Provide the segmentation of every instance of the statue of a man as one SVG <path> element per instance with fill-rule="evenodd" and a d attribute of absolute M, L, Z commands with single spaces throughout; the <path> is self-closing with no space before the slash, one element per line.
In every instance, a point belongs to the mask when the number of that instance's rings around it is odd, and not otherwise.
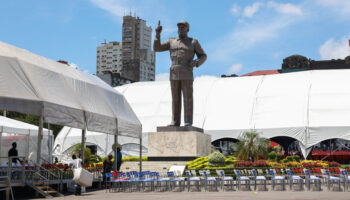
<path fill-rule="evenodd" d="M 182 98 L 181 93 L 183 94 L 184 102 L 184 118 L 185 126 L 192 126 L 193 118 L 193 67 L 198 67 L 204 63 L 207 57 L 204 51 L 199 43 L 196 39 L 188 37 L 189 28 L 189 24 L 185 21 L 181 21 L 177 24 L 178 28 L 178 37 L 170 38 L 162 44 L 160 41 L 160 34 L 162 30 L 162 25 L 161 27 L 159 22 L 156 31 L 156 35 L 154 41 L 154 52 L 160 52 L 169 50 L 172 63 L 170 70 L 170 79 L 172 98 L 172 121 L 170 126 L 180 126 L 181 120 L 181 106 Z M 194 60 L 194 55 L 197 54 L 197 59 Z"/>

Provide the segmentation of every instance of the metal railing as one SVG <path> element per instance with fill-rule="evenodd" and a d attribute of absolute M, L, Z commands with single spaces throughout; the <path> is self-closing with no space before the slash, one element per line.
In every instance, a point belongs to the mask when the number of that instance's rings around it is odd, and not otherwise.
<path fill-rule="evenodd" d="M 31 184 L 37 182 L 43 182 L 46 184 L 59 184 L 61 188 L 65 182 L 73 180 L 73 172 L 70 168 L 64 169 L 60 168 L 46 160 L 41 158 L 42 165 L 37 165 L 36 163 L 25 161 L 25 157 L 0 157 L 0 160 L 7 160 L 7 163 L 0 163 L 0 176 L 7 176 L 12 184 L 21 185 Z M 102 182 L 102 171 L 91 171 L 94 176 L 94 182 Z M 18 159 L 21 161 L 17 163 L 12 162 L 13 159 Z"/>
<path fill-rule="evenodd" d="M 15 156 L 11 157 L 0 157 L 0 160 L 2 160 L 6 159 L 8 163 L 0 164 L 0 176 L 7 176 L 11 182 L 22 183 L 24 183 L 25 179 L 25 162 L 24 164 L 25 157 Z M 13 158 L 15 160 L 19 160 L 20 162 L 21 163 L 13 162 L 12 163 Z"/>

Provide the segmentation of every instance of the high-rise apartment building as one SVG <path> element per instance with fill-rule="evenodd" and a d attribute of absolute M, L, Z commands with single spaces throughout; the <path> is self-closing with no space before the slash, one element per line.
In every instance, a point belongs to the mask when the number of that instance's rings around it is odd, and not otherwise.
<path fill-rule="evenodd" d="M 96 64 L 96 75 L 99 75 L 104 74 L 107 72 L 116 73 L 120 73 L 120 71 L 122 67 L 122 44 L 118 42 L 109 42 L 107 43 L 106 41 L 100 45 L 97 49 Z"/>
<path fill-rule="evenodd" d="M 122 41 L 122 57 L 123 67 L 122 72 L 122 76 L 132 80 L 139 81 L 155 81 L 155 55 L 153 51 L 151 46 L 152 32 L 152 28 L 146 25 L 146 21 L 141 19 L 130 16 L 123 16 Z"/>
<path fill-rule="evenodd" d="M 152 28 L 147 26 L 146 21 L 137 17 L 129 16 L 123 16 L 122 37 L 122 42 L 104 42 L 97 48 L 96 71 L 96 75 L 102 78 L 109 74 L 108 76 L 113 76 L 117 73 L 116 77 L 134 82 L 141 81 L 155 81 L 155 55 L 151 48 Z"/>

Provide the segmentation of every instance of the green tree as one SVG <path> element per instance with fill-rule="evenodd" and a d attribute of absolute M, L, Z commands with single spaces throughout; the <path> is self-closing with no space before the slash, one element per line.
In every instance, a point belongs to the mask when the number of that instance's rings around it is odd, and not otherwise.
<path fill-rule="evenodd" d="M 239 138 L 239 142 L 237 144 L 237 155 L 238 159 L 242 160 L 246 160 L 253 161 L 261 159 L 266 159 L 268 156 L 268 151 L 270 142 L 269 140 L 265 138 L 261 138 L 258 133 L 254 131 L 249 131 L 251 132 L 246 132 Z"/>

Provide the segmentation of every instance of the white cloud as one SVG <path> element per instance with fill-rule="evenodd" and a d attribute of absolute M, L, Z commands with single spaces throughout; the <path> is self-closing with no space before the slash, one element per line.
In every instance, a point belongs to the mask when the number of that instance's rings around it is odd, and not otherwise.
<path fill-rule="evenodd" d="M 174 10 L 178 10 L 178 7 L 172 8 L 168 8 L 165 3 L 161 0 L 90 0 L 91 3 L 97 7 L 116 17 L 117 21 L 121 24 L 123 16 L 128 15 L 132 12 L 132 15 L 136 14 L 147 21 L 147 25 L 153 26 L 153 31 L 158 24 L 158 20 L 161 19 L 161 25 L 163 26 L 162 37 L 167 37 L 177 32 L 177 28 L 176 23 L 179 18 L 170 18 L 169 15 L 170 9 Z M 180 10 L 177 14 L 181 16 L 181 20 L 186 18 L 184 11 Z M 179 6 L 184 7 L 184 5 L 179 5 Z"/>
<path fill-rule="evenodd" d="M 237 4 L 233 4 L 230 10 L 230 11 L 234 16 L 238 16 L 240 13 L 240 8 Z"/>
<path fill-rule="evenodd" d="M 260 42 L 266 41 L 266 40 L 278 37 L 282 29 L 294 22 L 294 19 L 285 17 L 281 17 L 269 22 L 264 21 L 262 22 L 253 22 L 249 24 L 244 23 L 225 36 L 222 37 L 212 43 L 213 52 L 211 52 L 212 58 L 219 61 L 230 60 L 234 54 L 241 52 L 250 48 Z"/>
<path fill-rule="evenodd" d="M 91 2 L 100 8 L 118 17 L 123 17 L 127 11 L 131 10 L 129 9 L 131 8 L 126 5 L 125 4 L 126 0 L 90 0 Z"/>
<path fill-rule="evenodd" d="M 285 4 L 281 3 L 277 3 L 273 1 L 269 1 L 271 2 L 268 2 L 267 6 L 275 9 L 277 13 L 278 12 L 284 14 L 289 14 L 301 16 L 303 15 L 303 11 L 302 10 L 299 6 L 288 3 Z"/>
<path fill-rule="evenodd" d="M 155 78 L 155 81 L 169 81 L 169 73 L 160 73 L 162 74 L 157 74 Z"/>
<path fill-rule="evenodd" d="M 228 73 L 231 74 L 235 74 L 240 71 L 243 67 L 243 65 L 241 64 L 234 64 L 228 69 Z"/>
<path fill-rule="evenodd" d="M 320 5 L 323 6 L 328 9 L 333 9 L 333 11 L 339 14 L 348 16 L 350 13 L 350 1 L 348 0 L 316 0 L 315 2 Z"/>
<path fill-rule="evenodd" d="M 349 55 L 349 46 L 348 39 L 345 37 L 344 36 L 341 40 L 337 41 L 333 38 L 331 38 L 324 43 L 320 48 L 319 51 L 322 59 L 328 60 L 331 59 L 343 59 L 347 56 Z"/>
<path fill-rule="evenodd" d="M 243 11 L 243 16 L 248 18 L 252 18 L 257 11 L 258 13 L 258 9 L 259 10 L 262 5 L 263 7 L 263 3 L 257 2 L 253 3 L 252 5 L 248 6 L 245 7 Z"/>

